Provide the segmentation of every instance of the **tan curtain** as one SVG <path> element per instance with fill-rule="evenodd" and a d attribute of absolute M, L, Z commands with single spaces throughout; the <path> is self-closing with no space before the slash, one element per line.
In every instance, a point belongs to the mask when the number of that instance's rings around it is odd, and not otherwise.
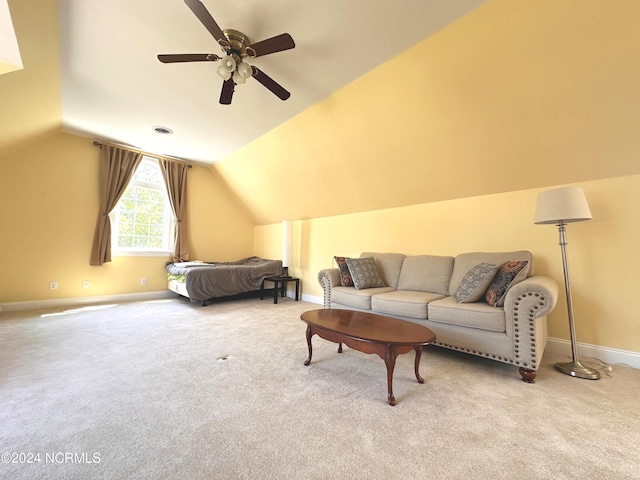
<path fill-rule="evenodd" d="M 187 173 L 189 166 L 183 163 L 161 159 L 160 164 L 165 182 L 170 203 L 176 220 L 173 256 L 173 262 L 189 261 L 189 253 L 187 237 Z"/>
<path fill-rule="evenodd" d="M 142 159 L 142 153 L 128 150 L 104 144 L 101 148 L 99 174 L 100 210 L 92 247 L 90 265 L 98 266 L 111 261 L 111 227 L 109 215 L 120 199 Z"/>

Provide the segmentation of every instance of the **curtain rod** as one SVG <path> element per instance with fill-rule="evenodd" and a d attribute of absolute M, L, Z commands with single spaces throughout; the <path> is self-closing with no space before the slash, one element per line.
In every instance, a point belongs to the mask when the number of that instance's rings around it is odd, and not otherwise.
<path fill-rule="evenodd" d="M 109 145 L 114 147 L 121 148 L 134 152 L 140 153 L 146 156 L 152 157 L 158 159 L 163 159 L 180 163 L 184 163 L 187 164 L 188 168 L 192 168 L 192 165 L 188 162 L 184 160 L 155 154 L 147 152 L 137 149 L 126 146 L 108 142 L 103 142 L 93 141 L 93 145 L 101 147 L 104 145 Z"/>

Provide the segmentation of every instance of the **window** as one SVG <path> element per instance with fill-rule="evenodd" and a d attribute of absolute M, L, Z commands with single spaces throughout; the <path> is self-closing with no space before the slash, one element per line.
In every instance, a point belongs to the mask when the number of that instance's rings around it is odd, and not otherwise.
<path fill-rule="evenodd" d="M 111 214 L 113 254 L 118 255 L 152 255 L 156 254 L 165 255 L 171 252 L 174 226 L 173 214 L 170 206 L 162 173 L 157 160 L 153 158 L 145 156 L 138 167 L 128 187 Z"/>

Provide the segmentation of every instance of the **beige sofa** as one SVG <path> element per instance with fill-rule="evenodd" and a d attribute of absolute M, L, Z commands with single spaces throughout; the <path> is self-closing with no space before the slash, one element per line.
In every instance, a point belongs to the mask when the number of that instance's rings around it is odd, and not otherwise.
<path fill-rule="evenodd" d="M 558 284 L 548 277 L 533 275 L 533 256 L 528 252 L 465 253 L 455 257 L 426 255 L 408 256 L 397 253 L 362 253 L 359 259 L 346 259 L 357 273 L 358 265 L 375 263 L 374 281 L 359 282 L 364 288 L 342 285 L 340 268 L 322 269 L 317 277 L 324 290 L 324 307 L 366 311 L 394 317 L 424 325 L 433 331 L 437 338 L 435 345 L 484 357 L 517 366 L 524 382 L 533 383 L 543 354 L 547 339 L 547 314 L 555 307 L 558 297 Z M 496 272 L 507 261 L 521 268 L 510 286 L 502 285 L 502 291 L 494 285 L 498 278 L 505 279 L 504 268 L 502 278 Z M 493 282 L 492 291 L 501 295 L 501 301 L 491 296 L 490 301 L 498 306 L 487 304 L 485 290 L 489 281 Z M 488 275 L 474 275 L 480 270 Z M 376 271 L 380 278 L 376 283 Z"/>

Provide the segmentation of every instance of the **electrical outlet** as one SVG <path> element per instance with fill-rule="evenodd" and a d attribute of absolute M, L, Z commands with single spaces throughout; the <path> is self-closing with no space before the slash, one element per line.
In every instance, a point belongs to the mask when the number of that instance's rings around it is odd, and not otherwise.
<path fill-rule="evenodd" d="M 140 283 L 142 286 L 146 286 L 147 284 L 147 280 L 144 276 L 142 279 L 141 277 Z"/>
<path fill-rule="evenodd" d="M 49 285 L 49 289 L 52 290 L 57 290 L 58 288 L 58 283 L 54 281 L 51 281 Z"/>
<path fill-rule="evenodd" d="M 83 287 L 84 289 L 88 289 L 90 286 L 90 281 L 86 280 L 84 281 L 83 282 Z"/>

